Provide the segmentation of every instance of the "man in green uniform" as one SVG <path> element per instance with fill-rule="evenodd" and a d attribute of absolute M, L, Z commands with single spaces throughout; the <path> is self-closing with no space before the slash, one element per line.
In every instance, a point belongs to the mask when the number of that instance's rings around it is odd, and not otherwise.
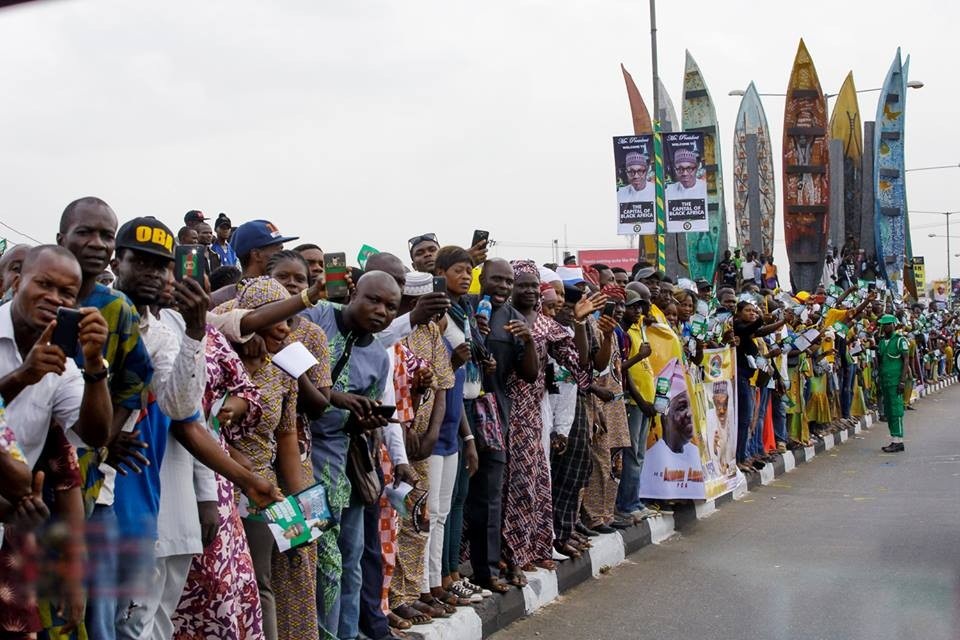
<path fill-rule="evenodd" d="M 880 388 L 884 405 L 884 412 L 892 440 L 890 444 L 881 449 L 888 453 L 901 452 L 905 450 L 903 442 L 904 391 L 910 372 L 910 366 L 906 360 L 909 354 L 909 346 L 905 338 L 895 331 L 897 320 L 895 316 L 886 313 L 877 321 L 881 328 L 882 334 L 878 347 L 879 371 Z"/>

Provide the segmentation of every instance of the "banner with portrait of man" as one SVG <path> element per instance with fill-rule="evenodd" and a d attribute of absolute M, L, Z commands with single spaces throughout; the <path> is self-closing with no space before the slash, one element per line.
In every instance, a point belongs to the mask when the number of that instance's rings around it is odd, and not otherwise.
<path fill-rule="evenodd" d="M 706 169 L 703 163 L 704 137 L 703 132 L 674 132 L 662 134 L 664 170 L 666 231 L 670 233 L 703 232 L 709 231 L 707 204 L 707 192 Z"/>
<path fill-rule="evenodd" d="M 737 424 L 736 357 L 733 347 L 703 350 L 703 378 L 701 387 L 705 397 L 705 441 L 706 453 L 704 466 L 705 494 L 706 499 L 713 499 L 733 490 L 744 479 L 736 465 Z"/>
<path fill-rule="evenodd" d="M 653 135 L 613 137 L 616 177 L 618 222 L 616 231 L 620 235 L 650 235 L 656 233 L 654 170 L 652 165 L 653 151 Z"/>

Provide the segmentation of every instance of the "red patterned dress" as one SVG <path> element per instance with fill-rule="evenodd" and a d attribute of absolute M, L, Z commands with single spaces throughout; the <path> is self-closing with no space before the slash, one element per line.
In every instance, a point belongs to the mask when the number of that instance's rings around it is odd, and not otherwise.
<path fill-rule="evenodd" d="M 538 379 L 533 383 L 528 383 L 515 374 L 508 379 L 507 389 L 512 401 L 508 439 L 508 457 L 504 486 L 504 499 L 502 532 L 504 557 L 510 566 L 521 568 L 536 561 L 550 559 L 552 555 L 553 521 L 551 478 L 542 444 L 543 424 L 541 406 L 545 390 L 545 368 L 548 355 L 579 379 L 585 376 L 573 336 L 552 318 L 539 314 L 532 328 L 533 341 L 541 364 Z"/>
<path fill-rule="evenodd" d="M 259 640 L 263 639 L 261 606 L 250 552 L 234 499 L 234 484 L 217 474 L 219 526 L 214 542 L 193 560 L 187 582 L 174 619 L 175 630 L 174 638 L 178 640 Z M 257 388 L 251 381 L 241 361 L 223 334 L 208 326 L 206 343 L 207 385 L 203 400 L 205 414 L 209 416 L 215 403 L 227 395 L 243 398 L 248 404 L 248 410 L 237 429 L 244 430 L 258 424 L 261 414 L 260 396 Z M 218 435 L 221 446 L 227 452 L 224 435 L 221 431 Z"/>

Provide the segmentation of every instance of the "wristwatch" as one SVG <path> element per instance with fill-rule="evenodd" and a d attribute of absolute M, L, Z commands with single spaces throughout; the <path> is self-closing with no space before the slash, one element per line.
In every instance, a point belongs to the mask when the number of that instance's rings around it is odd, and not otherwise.
<path fill-rule="evenodd" d="M 88 384 L 96 383 L 108 377 L 109 373 L 108 368 L 104 368 L 99 371 L 95 373 L 88 373 L 85 369 L 81 369 L 82 376 L 85 383 L 90 383 Z"/>

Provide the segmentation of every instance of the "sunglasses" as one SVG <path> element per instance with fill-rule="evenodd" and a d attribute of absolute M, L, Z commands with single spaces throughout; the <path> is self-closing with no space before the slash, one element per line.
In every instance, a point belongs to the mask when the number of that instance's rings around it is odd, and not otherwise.
<path fill-rule="evenodd" d="M 408 250 L 412 251 L 414 247 L 424 241 L 431 241 L 439 245 L 436 234 L 432 233 L 428 233 L 422 235 L 414 236 L 408 240 Z"/>

